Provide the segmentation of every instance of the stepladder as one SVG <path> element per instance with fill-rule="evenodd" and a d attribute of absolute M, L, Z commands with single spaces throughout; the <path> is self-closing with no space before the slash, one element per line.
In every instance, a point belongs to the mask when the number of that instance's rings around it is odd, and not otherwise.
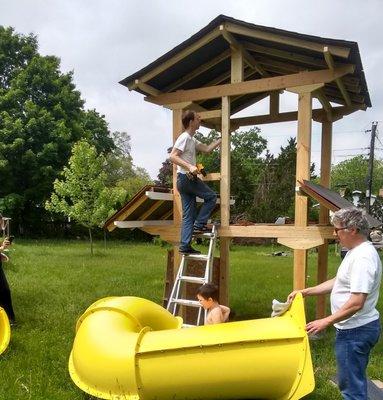
<path fill-rule="evenodd" d="M 207 254 L 183 254 L 181 260 L 167 304 L 167 310 L 174 315 L 180 315 L 183 306 L 186 310 L 189 308 L 196 308 L 197 310 L 194 323 L 190 324 L 184 324 L 184 327 L 189 327 L 203 325 L 205 321 L 207 313 L 196 299 L 196 297 L 186 296 L 186 285 L 191 285 L 196 289 L 191 293 L 196 293 L 198 287 L 206 283 L 211 283 L 213 276 L 214 251 L 216 246 L 217 236 L 217 229 L 214 224 L 210 232 L 203 233 L 192 235 L 196 239 L 206 239 L 209 241 Z M 194 261 L 199 261 L 203 264 L 202 273 L 198 274 L 191 272 L 190 265 Z"/>

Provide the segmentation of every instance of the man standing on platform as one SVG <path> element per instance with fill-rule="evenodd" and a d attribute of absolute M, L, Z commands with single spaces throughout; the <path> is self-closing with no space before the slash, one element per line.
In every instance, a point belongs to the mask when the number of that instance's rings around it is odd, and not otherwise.
<path fill-rule="evenodd" d="M 379 313 L 376 308 L 382 276 L 382 265 L 378 254 L 371 242 L 367 240 L 369 229 L 368 222 L 361 210 L 354 208 L 346 208 L 335 212 L 332 219 L 335 234 L 339 240 L 341 245 L 349 249 L 338 269 L 336 277 L 314 287 L 294 291 L 288 296 L 288 300 L 292 300 L 299 291 L 305 297 L 331 293 L 331 315 L 308 323 L 305 328 L 309 334 L 316 334 L 333 324 L 336 329 L 336 335 L 335 350 L 337 362 L 338 382 L 343 398 L 347 400 L 367 400 L 367 382 L 366 371 L 370 352 L 379 339 L 381 329 L 379 317 Z"/>
<path fill-rule="evenodd" d="M 194 138 L 195 133 L 200 126 L 201 118 L 195 111 L 188 110 L 183 113 L 182 122 L 185 131 L 178 137 L 170 154 L 170 161 L 177 165 L 177 189 L 180 193 L 182 204 L 182 223 L 180 244 L 179 251 L 183 254 L 198 254 L 199 252 L 191 247 L 191 243 L 193 232 L 198 233 L 208 231 L 206 224 L 216 203 L 217 195 L 202 181 L 197 177 L 198 169 L 196 165 L 196 151 L 205 153 L 209 153 L 221 144 L 221 138 L 213 142 L 209 145 L 203 144 Z M 197 196 L 205 200 L 197 216 L 196 201 Z"/>

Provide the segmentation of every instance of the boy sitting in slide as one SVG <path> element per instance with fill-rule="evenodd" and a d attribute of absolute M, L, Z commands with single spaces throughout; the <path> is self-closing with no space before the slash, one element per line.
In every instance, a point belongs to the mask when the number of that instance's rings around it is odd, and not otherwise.
<path fill-rule="evenodd" d="M 204 284 L 198 289 L 197 294 L 197 298 L 200 303 L 205 310 L 208 310 L 207 319 L 206 317 L 205 325 L 222 323 L 227 321 L 230 313 L 230 308 L 225 306 L 218 303 L 218 289 L 215 285 L 211 284 Z"/>

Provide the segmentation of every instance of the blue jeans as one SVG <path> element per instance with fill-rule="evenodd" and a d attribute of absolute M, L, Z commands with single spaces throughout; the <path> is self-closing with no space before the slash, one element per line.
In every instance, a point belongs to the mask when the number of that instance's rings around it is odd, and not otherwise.
<path fill-rule="evenodd" d="M 348 400 L 367 400 L 367 383 L 366 370 L 369 359 L 369 355 L 371 350 L 377 342 L 379 338 L 381 329 L 379 319 L 364 325 L 353 329 L 336 330 L 335 352 L 337 361 L 338 383 L 343 399 Z"/>
<path fill-rule="evenodd" d="M 177 188 L 180 194 L 182 203 L 182 209 L 183 213 L 182 218 L 182 223 L 180 245 L 180 250 L 185 250 L 190 247 L 193 231 L 193 227 L 200 228 L 206 225 L 208 219 L 215 206 L 217 195 L 203 182 L 199 179 L 191 180 L 185 174 L 177 173 Z M 199 211 L 197 216 L 196 196 L 203 198 L 204 202 Z"/>

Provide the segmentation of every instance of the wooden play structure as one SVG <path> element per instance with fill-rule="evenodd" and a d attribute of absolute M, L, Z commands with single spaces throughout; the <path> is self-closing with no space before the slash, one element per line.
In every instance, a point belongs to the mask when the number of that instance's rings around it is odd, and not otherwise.
<path fill-rule="evenodd" d="M 353 112 L 371 107 L 369 95 L 357 43 L 348 41 L 324 38 L 255 25 L 220 15 L 198 32 L 158 59 L 120 82 L 130 90 L 134 90 L 144 95 L 145 100 L 172 110 L 173 120 L 173 143 L 182 131 L 181 115 L 184 109 L 193 109 L 199 113 L 205 126 L 221 132 L 222 139 L 221 154 L 221 170 L 211 175 L 209 179 L 220 180 L 220 206 L 221 224 L 219 228 L 220 246 L 220 266 L 219 270 L 220 300 L 223 304 L 228 304 L 229 241 L 235 237 L 255 237 L 272 238 L 294 250 L 294 275 L 293 284 L 295 289 L 305 287 L 308 249 L 318 247 L 318 268 L 317 281 L 321 282 L 327 279 L 328 240 L 333 238 L 333 230 L 329 223 L 329 202 L 321 201 L 319 224 L 308 225 L 308 196 L 313 194 L 303 188 L 310 177 L 311 138 L 312 120 L 322 124 L 320 180 L 321 187 L 329 188 L 332 147 L 332 127 L 334 122 Z M 297 121 L 297 144 L 295 218 L 294 225 L 263 224 L 248 226 L 230 226 L 230 137 L 239 127 L 282 122 Z M 177 252 L 181 221 L 181 202 L 176 187 L 176 173 L 173 169 L 173 190 L 165 194 L 154 188 L 145 188 L 133 199 L 106 222 L 105 227 L 110 231 L 117 227 L 137 227 L 151 234 L 160 236 L 174 245 L 174 264 L 179 266 L 179 256 Z M 237 118 L 233 115 L 260 101 L 269 97 L 269 114 Z M 283 91 L 297 93 L 297 111 L 280 112 L 279 101 Z M 325 312 L 325 298 L 318 298 L 317 317 L 323 316 Z M 317 98 L 322 106 L 316 110 L 312 108 L 313 98 Z"/>

